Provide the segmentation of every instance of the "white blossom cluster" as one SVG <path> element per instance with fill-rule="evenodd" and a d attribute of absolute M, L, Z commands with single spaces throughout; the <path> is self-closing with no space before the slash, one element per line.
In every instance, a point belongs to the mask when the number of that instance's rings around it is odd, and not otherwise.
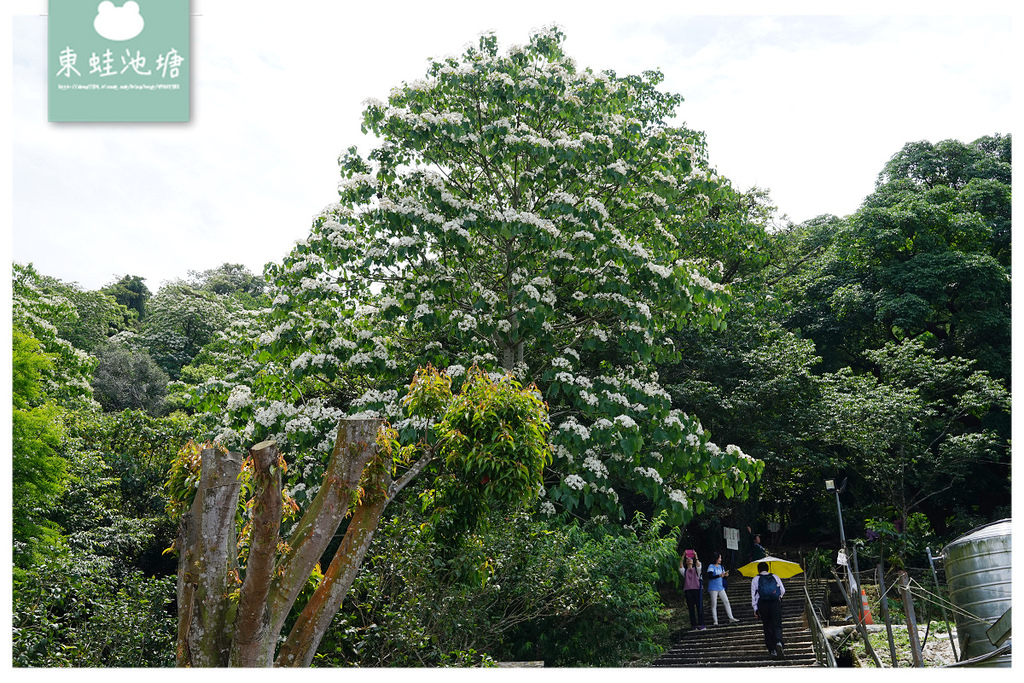
<path fill-rule="evenodd" d="M 667 491 L 667 495 L 669 499 L 677 503 L 688 510 L 689 506 L 689 500 L 683 491 L 669 488 Z"/>
<path fill-rule="evenodd" d="M 228 398 L 226 405 L 227 410 L 232 411 L 237 410 L 252 403 L 252 392 L 251 387 L 244 385 L 237 385 L 232 390 Z"/>
<path fill-rule="evenodd" d="M 656 483 L 661 484 L 663 480 L 659 472 L 653 467 L 637 467 L 633 469 L 639 474 L 655 481 Z"/>
<path fill-rule="evenodd" d="M 599 460 L 591 448 L 587 453 L 587 454 L 583 462 L 583 467 L 591 471 L 596 477 L 603 478 L 607 478 L 609 473 L 607 468 L 604 463 Z"/>
<path fill-rule="evenodd" d="M 570 474 L 564 478 L 563 483 L 568 487 L 575 490 L 582 490 L 586 484 L 586 481 L 578 475 L 574 474 Z"/>

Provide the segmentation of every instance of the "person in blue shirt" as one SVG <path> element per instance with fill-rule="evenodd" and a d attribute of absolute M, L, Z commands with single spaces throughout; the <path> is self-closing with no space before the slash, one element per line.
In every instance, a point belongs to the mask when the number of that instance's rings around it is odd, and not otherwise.
<path fill-rule="evenodd" d="M 754 577 L 751 583 L 751 599 L 755 616 L 762 621 L 765 643 L 770 655 L 774 657 L 784 657 L 781 603 L 781 598 L 785 591 L 783 583 L 778 576 L 770 573 L 770 568 L 767 562 L 761 562 L 757 565 L 758 575 Z"/>
<path fill-rule="evenodd" d="M 721 597 L 725 610 L 727 616 L 730 622 L 735 623 L 740 621 L 733 616 L 731 608 L 722 578 L 729 576 L 729 571 L 724 569 L 721 563 L 722 557 L 720 553 L 713 553 L 712 561 L 708 568 L 709 579 L 708 584 L 708 591 L 711 598 L 711 612 L 713 619 L 713 625 L 718 626 L 717 602 L 719 597 Z"/>

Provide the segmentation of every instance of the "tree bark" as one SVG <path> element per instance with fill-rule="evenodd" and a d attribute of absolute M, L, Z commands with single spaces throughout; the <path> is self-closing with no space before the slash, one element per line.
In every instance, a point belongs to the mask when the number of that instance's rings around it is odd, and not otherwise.
<path fill-rule="evenodd" d="M 358 488 L 363 469 L 376 453 L 376 437 L 381 419 L 342 419 L 339 424 L 338 435 L 321 488 L 288 540 L 290 548 L 278 564 L 267 602 L 270 623 L 262 661 L 272 661 L 277 639 L 296 599 L 349 510 L 350 503 Z"/>
<path fill-rule="evenodd" d="M 241 453 L 225 453 L 212 448 L 202 450 L 200 483 L 190 510 L 183 516 L 179 530 L 179 546 L 180 550 L 177 591 L 179 613 L 177 659 L 178 666 L 208 667 L 227 665 L 233 626 L 232 602 L 226 597 L 234 589 L 237 576 L 237 555 L 235 529 L 235 514 L 238 502 L 239 486 L 238 476 L 242 463 Z"/>
<path fill-rule="evenodd" d="M 277 666 L 309 666 L 325 633 L 341 606 L 356 576 L 378 526 L 380 518 L 390 499 L 386 494 L 391 484 L 391 477 L 386 467 L 380 476 L 371 482 L 364 482 L 364 489 L 372 488 L 384 494 L 373 495 L 368 502 L 358 505 L 351 518 L 344 539 L 336 552 L 322 581 L 299 616 L 287 638 L 281 647 L 277 660 Z"/>
<path fill-rule="evenodd" d="M 270 626 L 267 602 L 273 576 L 282 515 L 282 477 L 278 462 L 278 453 L 275 441 L 264 441 L 252 447 L 250 452 L 254 465 L 257 489 L 253 509 L 252 534 L 244 582 L 241 589 L 230 658 L 230 666 L 270 666 L 273 661 L 266 659 L 266 642 Z"/>
<path fill-rule="evenodd" d="M 177 658 L 178 666 L 269 666 L 273 663 L 279 635 L 295 601 L 362 488 L 361 500 L 354 508 L 348 531 L 324 578 L 283 647 L 279 662 L 307 666 L 356 576 L 387 503 L 431 460 L 427 453 L 398 481 L 391 482 L 391 462 L 377 460 L 376 438 L 381 419 L 343 419 L 320 490 L 299 522 L 279 560 L 282 490 L 276 443 L 266 440 L 250 449 L 256 471 L 251 543 L 244 582 L 238 579 L 236 517 L 239 495 L 242 454 L 203 449 L 200 481 L 193 504 L 181 520 L 178 545 L 180 549 L 177 589 L 179 612 Z"/>

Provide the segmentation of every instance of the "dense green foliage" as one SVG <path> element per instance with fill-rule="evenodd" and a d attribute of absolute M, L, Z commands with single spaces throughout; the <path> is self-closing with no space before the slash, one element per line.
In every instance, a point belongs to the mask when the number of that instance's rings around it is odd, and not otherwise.
<path fill-rule="evenodd" d="M 139 344 L 146 348 L 160 367 L 173 379 L 178 379 L 182 368 L 198 355 L 202 348 L 216 338 L 216 333 L 227 323 L 227 310 L 215 294 L 195 289 L 181 283 L 165 285 L 147 304 L 147 316 L 139 336 Z"/>
<path fill-rule="evenodd" d="M 58 452 L 66 470 L 63 490 L 45 517 L 57 532 L 47 547 L 36 551 L 36 561 L 15 575 L 13 609 L 14 661 L 17 666 L 165 666 L 173 663 L 175 623 L 173 607 L 175 559 L 165 554 L 177 531 L 164 512 L 163 481 L 173 453 L 194 433 L 192 420 L 180 415 L 157 419 L 138 411 L 116 413 L 80 412 L 63 416 L 67 425 Z"/>
<path fill-rule="evenodd" d="M 85 553 L 54 553 L 14 583 L 15 592 L 12 645 L 13 665 L 20 667 L 156 667 L 173 665 L 176 622 L 171 611 L 174 577 L 150 578 L 137 570 L 115 571 L 111 558 Z"/>
<path fill-rule="evenodd" d="M 325 640 L 317 660 L 317 666 L 427 666 L 509 660 L 538 661 L 557 666 L 616 666 L 650 652 L 661 636 L 660 602 L 653 586 L 661 561 L 677 562 L 673 541 L 660 522 L 649 524 L 638 518 L 626 534 L 595 533 L 579 526 L 539 521 L 521 513 L 492 515 L 482 532 L 469 538 L 455 555 L 438 546 L 438 542 L 422 531 L 414 510 L 404 510 L 384 524 L 350 598 Z"/>
<path fill-rule="evenodd" d="M 525 503 L 532 502 L 543 485 L 543 470 L 552 458 L 547 436 L 549 425 L 547 409 L 535 387 L 524 389 L 510 376 L 496 382 L 486 373 L 476 368 L 470 368 L 458 396 L 450 395 L 450 377 L 428 368 L 426 372 L 417 373 L 406 402 L 411 413 L 438 399 L 446 400 L 434 430 L 438 463 L 444 466 L 437 469 L 428 489 L 421 494 L 424 506 L 431 514 L 430 530 L 443 538 L 451 538 L 476 527 L 489 510 L 513 510 Z M 440 388 L 422 392 L 416 383 Z"/>
<path fill-rule="evenodd" d="M 63 427 L 58 407 L 43 402 L 44 394 L 40 386 L 43 374 L 51 368 L 50 358 L 40 351 L 38 342 L 15 327 L 12 341 L 13 355 L 12 378 L 13 397 L 12 420 L 12 486 L 17 495 L 13 497 L 11 525 L 15 564 L 22 567 L 27 566 L 38 545 L 53 541 L 55 526 L 46 518 L 46 514 L 64 490 L 66 483 L 66 463 L 59 455 Z"/>
<path fill-rule="evenodd" d="M 993 136 L 973 142 L 912 143 L 896 154 L 881 173 L 876 190 L 857 213 L 845 218 L 825 216 L 768 233 L 761 260 L 749 258 L 739 264 L 732 285 L 734 299 L 724 334 L 688 333 L 676 335 L 686 361 L 660 368 L 678 407 L 704 416 L 709 428 L 767 464 L 750 504 L 737 506 L 719 502 L 714 509 L 733 526 L 765 528 L 768 521 L 781 522 L 784 531 L 808 540 L 835 536 L 834 502 L 821 487 L 825 478 L 850 479 L 844 507 L 853 519 L 848 536 L 864 536 L 869 518 L 875 528 L 907 528 L 916 513 L 925 513 L 928 528 L 947 539 L 987 520 L 1009 515 L 1009 242 L 1009 137 Z"/>
<path fill-rule="evenodd" d="M 117 411 L 130 409 L 143 410 L 157 415 L 162 409 L 169 379 L 167 374 L 145 350 L 124 347 L 116 343 L 110 343 L 96 349 L 97 363 L 92 382 L 93 394 L 104 410 Z"/>
<path fill-rule="evenodd" d="M 195 288 L 208 291 L 218 295 L 232 295 L 244 301 L 250 301 L 263 294 L 266 288 L 266 284 L 262 277 L 251 273 L 244 265 L 238 264 L 223 263 L 220 267 L 203 271 L 189 271 L 189 283 Z"/>
<path fill-rule="evenodd" d="M 145 284 L 145 277 L 126 275 L 104 287 L 100 292 L 113 298 L 126 309 L 125 322 L 142 320 L 146 317 L 147 309 L 147 302 L 153 294 Z"/>

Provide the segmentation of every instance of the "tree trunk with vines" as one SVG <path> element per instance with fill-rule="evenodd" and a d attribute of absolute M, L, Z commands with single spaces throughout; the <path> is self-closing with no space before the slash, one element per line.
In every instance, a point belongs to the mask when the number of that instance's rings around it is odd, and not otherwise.
<path fill-rule="evenodd" d="M 282 483 L 277 448 L 272 440 L 258 444 L 250 450 L 255 472 L 251 544 L 243 579 L 238 576 L 236 519 L 243 454 L 204 448 L 200 481 L 193 504 L 181 521 L 178 540 L 179 558 L 177 592 L 179 611 L 177 658 L 178 666 L 305 666 L 310 663 L 323 636 L 354 579 L 387 504 L 422 468 L 425 461 L 416 463 L 399 482 L 391 482 L 390 464 L 379 457 L 376 440 L 380 419 L 343 419 L 320 490 L 287 540 L 281 539 Z M 322 582 L 276 653 L 279 636 L 296 600 L 339 527 L 350 513 L 353 518 Z"/>

